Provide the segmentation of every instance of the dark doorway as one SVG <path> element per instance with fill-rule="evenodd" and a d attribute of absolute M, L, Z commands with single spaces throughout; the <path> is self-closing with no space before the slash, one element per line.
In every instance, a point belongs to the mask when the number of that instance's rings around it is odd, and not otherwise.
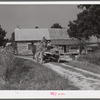
<path fill-rule="evenodd" d="M 66 45 L 64 45 L 64 51 L 66 54 Z"/>

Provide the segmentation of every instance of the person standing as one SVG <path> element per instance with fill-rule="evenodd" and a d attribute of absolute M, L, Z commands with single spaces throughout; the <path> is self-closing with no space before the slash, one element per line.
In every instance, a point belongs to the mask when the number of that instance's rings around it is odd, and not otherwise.
<path fill-rule="evenodd" d="M 47 40 L 45 36 L 44 35 L 42 41 L 45 48 L 47 48 Z"/>
<path fill-rule="evenodd" d="M 33 44 L 35 43 L 32 43 L 32 48 L 33 60 L 35 58 L 36 48 L 37 47 Z"/>

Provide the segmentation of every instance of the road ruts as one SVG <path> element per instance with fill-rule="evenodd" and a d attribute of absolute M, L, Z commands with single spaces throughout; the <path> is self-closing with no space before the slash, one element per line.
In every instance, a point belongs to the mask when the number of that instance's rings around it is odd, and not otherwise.
<path fill-rule="evenodd" d="M 67 79 L 75 86 L 76 86 L 81 90 L 100 90 L 100 75 L 95 75 L 95 74 L 81 69 L 77 69 L 76 67 L 76 69 L 71 66 L 67 65 L 63 63 L 62 64 L 52 63 L 47 63 L 43 65 L 45 65 L 45 66 L 53 70 L 59 74 L 63 77 Z M 64 68 L 65 67 L 67 68 Z"/>

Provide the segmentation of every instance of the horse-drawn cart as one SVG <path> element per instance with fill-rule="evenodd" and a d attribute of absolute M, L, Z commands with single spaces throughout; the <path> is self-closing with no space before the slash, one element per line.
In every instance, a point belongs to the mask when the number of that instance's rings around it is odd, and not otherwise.
<path fill-rule="evenodd" d="M 48 45 L 50 41 L 49 42 L 47 41 L 43 41 L 41 42 L 37 45 L 37 49 L 35 54 L 35 58 L 37 62 L 41 63 L 45 62 L 49 62 L 54 61 L 59 62 L 59 50 L 57 48 L 50 45 Z"/>
<path fill-rule="evenodd" d="M 53 53 L 52 50 L 48 51 L 47 50 L 45 51 L 40 51 L 36 52 L 36 53 L 35 57 L 37 62 L 41 63 L 45 62 L 43 63 L 54 61 L 55 62 L 59 62 L 59 50 L 55 50 Z"/>

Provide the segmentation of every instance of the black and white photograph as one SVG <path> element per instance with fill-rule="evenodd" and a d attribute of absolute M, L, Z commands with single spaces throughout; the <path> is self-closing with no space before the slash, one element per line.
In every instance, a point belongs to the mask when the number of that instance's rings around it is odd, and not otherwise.
<path fill-rule="evenodd" d="M 0 5 L 0 90 L 96 90 L 100 90 L 100 5 L 94 4 L 67 4 L 60 5 L 53 4 L 49 5 L 38 5 L 40 4 L 34 5 L 35 4 L 27 5 Z M 50 95 L 66 95 L 62 92 L 54 92 L 50 91 Z"/>

